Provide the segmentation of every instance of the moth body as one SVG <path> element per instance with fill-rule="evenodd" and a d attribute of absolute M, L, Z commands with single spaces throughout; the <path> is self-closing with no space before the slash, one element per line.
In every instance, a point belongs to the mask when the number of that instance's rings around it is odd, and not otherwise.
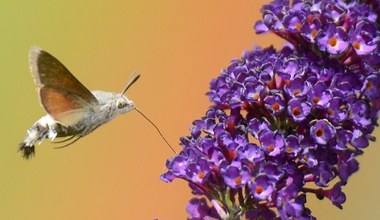
<path fill-rule="evenodd" d="M 47 114 L 35 122 L 32 127 L 27 130 L 27 134 L 23 142 L 19 144 L 19 149 L 22 153 L 24 158 L 29 158 L 35 154 L 35 144 L 40 143 L 45 139 L 53 140 L 58 137 L 65 138 L 64 140 L 55 143 L 69 142 L 64 147 L 71 144 L 90 133 L 100 126 L 111 120 L 119 114 L 127 113 L 135 108 L 134 103 L 121 93 L 121 94 L 111 92 L 99 91 L 90 91 L 84 86 L 54 57 L 45 51 L 35 47 L 30 51 L 30 61 L 31 71 L 38 91 L 41 104 Z M 138 75 L 132 78 L 126 89 L 138 79 Z"/>
<path fill-rule="evenodd" d="M 79 111 L 81 115 L 80 119 L 73 124 L 69 125 L 65 125 L 55 120 L 48 114 L 42 117 L 34 123 L 32 127 L 27 130 L 27 134 L 25 140 L 20 144 L 19 148 L 23 153 L 24 158 L 28 158 L 34 154 L 35 150 L 34 144 L 40 143 L 45 139 L 49 139 L 53 141 L 55 138 L 72 137 L 82 138 L 93 131 L 100 126 L 110 121 L 119 114 L 126 113 L 134 109 L 134 103 L 125 96 L 121 94 L 117 94 L 112 92 L 98 91 L 92 91 L 92 94 L 96 97 L 99 102 L 98 105 L 90 106 L 86 109 L 82 109 Z"/>

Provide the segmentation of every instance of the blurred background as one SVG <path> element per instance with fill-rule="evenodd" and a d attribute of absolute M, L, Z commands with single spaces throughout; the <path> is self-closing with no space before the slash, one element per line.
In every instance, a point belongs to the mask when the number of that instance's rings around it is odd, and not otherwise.
<path fill-rule="evenodd" d="M 174 155 L 149 123 L 136 112 L 120 116 L 68 148 L 57 150 L 47 141 L 37 147 L 36 157 L 26 162 L 17 152 L 17 146 L 24 138 L 27 130 L 37 119 L 45 114 L 38 101 L 36 89 L 29 71 L 28 54 L 31 46 L 36 45 L 50 52 L 66 65 L 83 84 L 91 90 L 95 89 L 121 92 L 130 74 L 137 69 L 143 77 L 128 91 L 127 96 L 160 127 L 168 140 L 179 151 L 179 137 L 189 134 L 189 127 L 194 119 L 202 117 L 210 103 L 205 95 L 211 79 L 217 77 L 221 69 L 227 66 L 230 60 L 241 55 L 243 51 L 258 45 L 266 47 L 272 44 L 279 48 L 283 43 L 278 37 L 271 35 L 256 36 L 252 27 L 255 21 L 261 18 L 259 10 L 265 1 L 199 1 L 142 0 L 138 1 L 51 1 L 43 0 L 21 1 L 2 0 L 0 4 L 0 97 L 1 103 L 0 124 L 0 219 L 58 219 L 182 219 L 186 218 L 185 206 L 192 195 L 185 182 L 177 180 L 169 184 L 160 181 L 159 176 L 165 172 L 165 161 Z M 372 143 L 360 160 L 361 170 L 352 177 L 344 189 L 347 194 L 347 201 L 344 205 L 344 210 L 339 210 L 327 200 L 319 201 L 312 196 L 308 197 L 308 205 L 319 219 L 376 219 L 380 214 L 379 204 L 380 192 L 377 185 L 380 181 L 379 160 L 380 150 L 377 143 Z M 379 137 L 379 128 L 375 133 Z"/>

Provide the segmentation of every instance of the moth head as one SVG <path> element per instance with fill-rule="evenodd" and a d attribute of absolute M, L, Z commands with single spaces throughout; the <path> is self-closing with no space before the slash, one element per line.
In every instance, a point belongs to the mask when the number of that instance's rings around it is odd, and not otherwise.
<path fill-rule="evenodd" d="M 135 109 L 135 107 L 133 101 L 129 100 L 124 94 L 129 88 L 131 86 L 139 79 L 140 75 L 139 75 L 136 70 L 130 77 L 127 83 L 125 88 L 118 98 L 116 100 L 116 109 L 119 114 L 125 113 Z"/>
<path fill-rule="evenodd" d="M 116 107 L 116 111 L 120 114 L 126 113 L 134 109 L 135 109 L 135 107 L 133 101 L 128 99 L 126 96 L 123 95 L 116 99 L 115 103 Z"/>

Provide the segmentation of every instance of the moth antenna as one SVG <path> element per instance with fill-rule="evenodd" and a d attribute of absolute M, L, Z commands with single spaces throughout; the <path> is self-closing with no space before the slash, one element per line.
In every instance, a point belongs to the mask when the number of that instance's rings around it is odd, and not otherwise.
<path fill-rule="evenodd" d="M 162 138 L 173 152 L 176 154 L 178 153 L 174 150 L 174 149 L 169 143 L 161 132 L 159 128 L 144 114 L 138 109 L 135 107 L 134 109 L 147 120 L 150 124 L 154 126 L 154 127 Z"/>
<path fill-rule="evenodd" d="M 140 76 L 140 75 L 136 69 L 131 76 L 129 78 L 125 87 L 125 88 L 121 94 L 122 95 L 138 80 Z"/>

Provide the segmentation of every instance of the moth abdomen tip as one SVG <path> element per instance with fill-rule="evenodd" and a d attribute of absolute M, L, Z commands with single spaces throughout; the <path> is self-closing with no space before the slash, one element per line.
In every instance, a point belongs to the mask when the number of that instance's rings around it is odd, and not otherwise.
<path fill-rule="evenodd" d="M 18 151 L 21 152 L 23 158 L 28 159 L 32 159 L 30 158 L 34 157 L 35 153 L 35 146 L 33 145 L 30 146 L 28 145 L 24 142 L 21 142 L 19 146 Z"/>

